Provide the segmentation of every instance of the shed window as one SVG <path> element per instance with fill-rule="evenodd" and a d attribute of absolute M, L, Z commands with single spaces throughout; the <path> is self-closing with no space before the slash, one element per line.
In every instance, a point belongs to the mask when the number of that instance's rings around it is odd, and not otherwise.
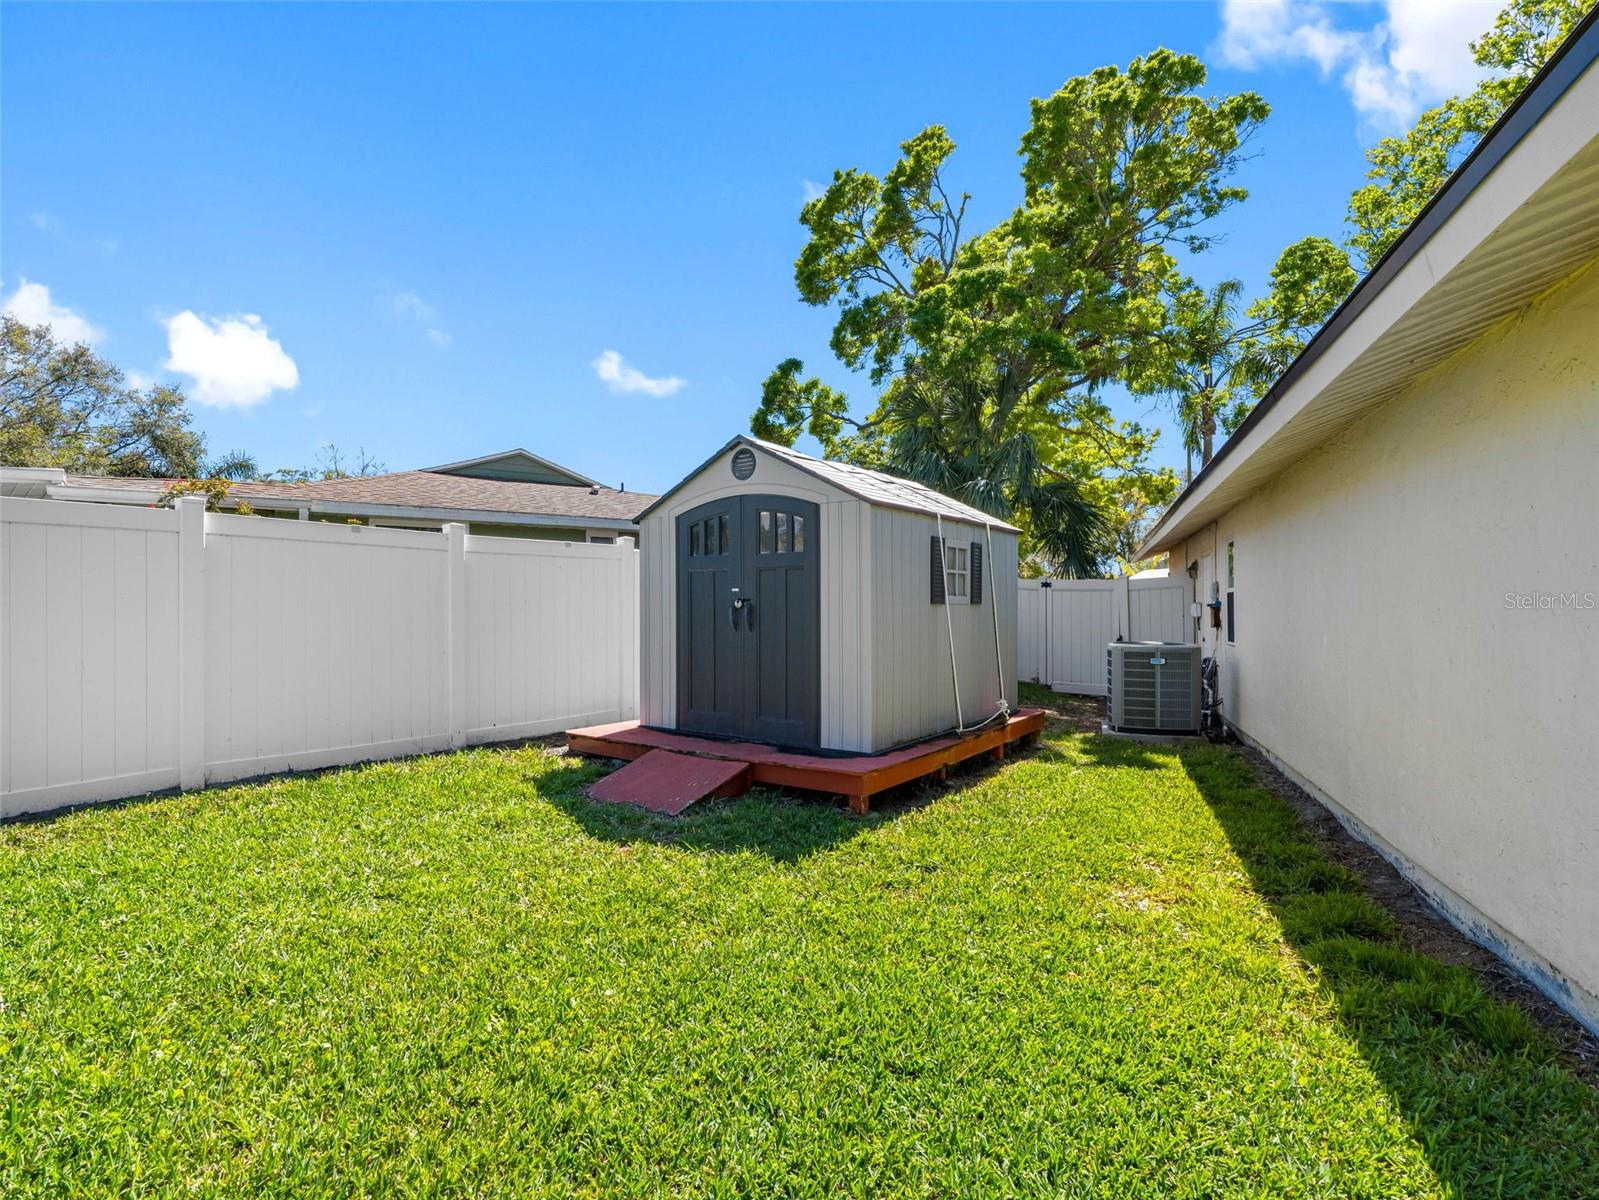
<path fill-rule="evenodd" d="M 805 520 L 801 515 L 772 510 L 761 510 L 758 515 L 759 536 L 758 554 L 796 554 L 805 552 Z"/>
<path fill-rule="evenodd" d="M 969 547 L 962 545 L 951 545 L 946 538 L 943 547 L 943 554 L 945 573 L 945 595 L 948 603 L 969 603 Z"/>
<path fill-rule="evenodd" d="M 689 554 L 696 557 L 702 555 L 702 525 L 697 522 L 690 527 L 690 537 Z"/>

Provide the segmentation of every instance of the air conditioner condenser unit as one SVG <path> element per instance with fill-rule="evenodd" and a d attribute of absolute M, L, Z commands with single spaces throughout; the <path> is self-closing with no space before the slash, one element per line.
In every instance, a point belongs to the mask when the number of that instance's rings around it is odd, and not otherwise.
<path fill-rule="evenodd" d="M 1107 646 L 1107 726 L 1114 732 L 1157 734 L 1195 734 L 1200 730 L 1202 702 L 1201 679 L 1202 647 L 1192 643 L 1114 642 Z"/>

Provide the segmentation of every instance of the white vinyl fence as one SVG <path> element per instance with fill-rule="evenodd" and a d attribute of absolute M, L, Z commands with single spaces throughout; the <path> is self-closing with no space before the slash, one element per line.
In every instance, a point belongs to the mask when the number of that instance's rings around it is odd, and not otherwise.
<path fill-rule="evenodd" d="M 180 499 L 177 510 L 6 498 L 0 515 L 0 816 L 239 778 L 540 735 L 573 726 L 632 718 L 637 712 L 638 567 L 633 538 L 604 545 L 468 536 L 461 524 L 437 533 L 206 513 L 199 498 Z"/>
<path fill-rule="evenodd" d="M 1099 580 L 1019 580 L 1018 609 L 1018 677 L 1044 683 L 1056 691 L 1097 695 L 1106 693 L 1106 645 L 1120 637 L 1132 641 L 1192 641 L 1195 629 L 1190 614 L 1191 584 L 1187 577 Z"/>

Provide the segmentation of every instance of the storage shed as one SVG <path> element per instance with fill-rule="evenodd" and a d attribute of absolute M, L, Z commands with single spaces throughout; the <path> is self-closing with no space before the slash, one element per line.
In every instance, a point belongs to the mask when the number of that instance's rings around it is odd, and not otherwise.
<path fill-rule="evenodd" d="M 737 436 L 641 514 L 641 722 L 644 726 L 821 751 L 871 753 L 989 722 L 1016 706 L 1017 528 L 916 483 L 860 467 L 819 459 L 748 436 Z"/>

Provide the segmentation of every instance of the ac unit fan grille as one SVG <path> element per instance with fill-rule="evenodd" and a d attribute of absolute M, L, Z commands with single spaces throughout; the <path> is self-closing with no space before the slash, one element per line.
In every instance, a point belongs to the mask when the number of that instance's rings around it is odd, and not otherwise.
<path fill-rule="evenodd" d="M 1190 645 L 1164 645 L 1112 643 L 1107 652 L 1108 723 L 1117 730 L 1155 732 L 1192 732 L 1199 727 L 1199 647 Z"/>

